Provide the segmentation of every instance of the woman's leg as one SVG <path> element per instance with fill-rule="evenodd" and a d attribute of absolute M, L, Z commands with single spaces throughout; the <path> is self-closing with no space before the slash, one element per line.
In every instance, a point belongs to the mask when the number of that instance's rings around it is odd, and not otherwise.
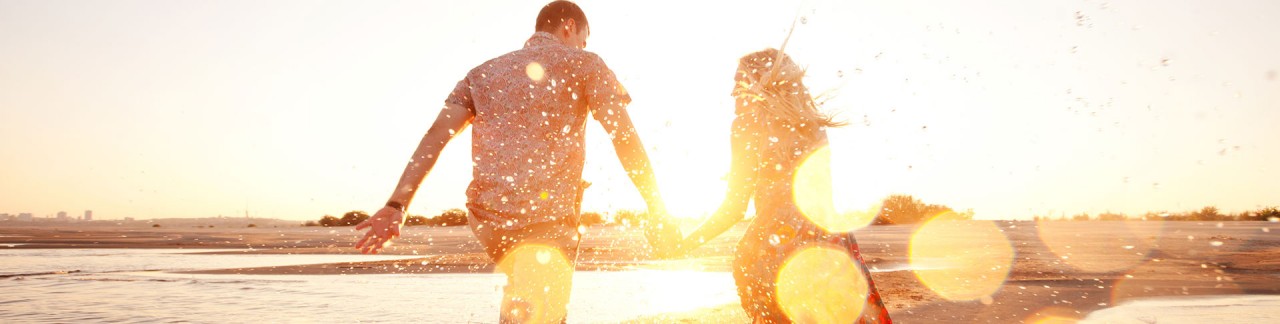
<path fill-rule="evenodd" d="M 893 323 L 877 289 L 867 266 L 862 256 L 861 256 L 859 247 L 853 234 L 849 233 L 847 237 L 847 241 L 846 245 L 850 254 L 862 272 L 868 287 L 868 296 L 859 323 Z"/>
<path fill-rule="evenodd" d="M 778 266 L 768 253 L 758 248 L 749 248 L 740 246 L 733 265 L 733 273 L 742 308 L 754 323 L 790 323 L 785 314 L 777 302 L 775 291 L 775 282 Z"/>

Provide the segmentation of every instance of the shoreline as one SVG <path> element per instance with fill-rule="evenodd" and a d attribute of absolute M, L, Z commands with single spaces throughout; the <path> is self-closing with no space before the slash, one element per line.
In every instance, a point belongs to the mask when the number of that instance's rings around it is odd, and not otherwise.
<path fill-rule="evenodd" d="M 1015 322 L 1045 317 L 1081 319 L 1096 310 L 1114 307 L 1127 301 L 1160 296 L 1255 295 L 1280 295 L 1280 236 L 1270 234 L 1270 230 L 1280 230 L 1280 224 L 1267 222 L 1204 223 L 1186 222 L 1140 223 L 1122 222 L 994 222 L 1013 251 L 1011 269 L 988 298 L 950 301 L 910 269 L 871 273 L 892 317 L 898 321 Z M 357 234 L 349 228 L 143 229 L 71 228 L 0 228 L 0 244 L 24 244 L 4 249 L 77 248 L 229 249 L 225 251 L 200 251 L 195 254 L 358 254 L 351 246 Z M 442 228 L 410 227 L 384 255 L 420 256 L 397 260 L 296 265 L 237 269 L 209 269 L 175 272 L 183 274 L 322 275 L 458 273 L 494 273 L 493 265 L 466 227 Z M 658 261 L 650 257 L 640 232 L 620 227 L 591 227 L 582 243 L 577 271 L 680 270 L 727 272 L 741 228 L 735 229 L 694 252 L 689 259 Z M 909 249 L 916 226 L 893 225 L 868 227 L 856 233 L 868 267 L 893 269 L 910 261 Z M 691 311 L 652 315 L 631 320 L 636 323 L 746 321 L 746 316 L 736 303 Z"/>

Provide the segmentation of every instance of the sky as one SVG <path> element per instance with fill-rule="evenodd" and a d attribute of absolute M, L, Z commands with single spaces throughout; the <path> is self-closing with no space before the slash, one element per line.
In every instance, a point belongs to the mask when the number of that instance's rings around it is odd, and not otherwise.
<path fill-rule="evenodd" d="M 815 92 L 835 95 L 822 108 L 851 125 L 829 130 L 836 209 L 857 210 L 895 192 L 974 213 L 978 219 L 1010 219 L 1106 212 L 1186 211 L 1212 205 L 1232 213 L 1280 203 L 1280 42 L 1280 1 L 1055 1 L 748 1 L 722 2 L 582 0 L 593 32 L 586 49 L 601 55 L 634 97 L 629 111 L 653 161 L 667 205 L 677 217 L 698 217 L 714 210 L 724 193 L 733 105 L 729 93 L 738 56 L 781 44 L 793 21 L 798 21 L 786 51 L 809 70 L 806 83 Z M 471 67 L 522 46 L 544 1 L 32 1 L 0 0 L 0 213 L 73 214 L 92 209 L 97 219 L 239 216 L 308 220 L 353 210 L 375 211 L 386 201 L 411 152 L 440 109 L 448 93 Z M 637 210 L 645 205 L 624 174 L 602 129 L 592 121 L 588 128 L 585 211 Z M 410 214 L 434 215 L 445 209 L 463 207 L 470 174 L 468 131 L 449 144 L 410 208 Z"/>

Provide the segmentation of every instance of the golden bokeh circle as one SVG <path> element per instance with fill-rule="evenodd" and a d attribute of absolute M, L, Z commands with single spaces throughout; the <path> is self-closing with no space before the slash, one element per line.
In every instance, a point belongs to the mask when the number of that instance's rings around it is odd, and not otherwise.
<path fill-rule="evenodd" d="M 1023 320 L 1022 322 L 1026 324 L 1075 324 L 1080 320 L 1078 311 L 1065 307 L 1051 306 L 1039 310 Z"/>
<path fill-rule="evenodd" d="M 1144 262 L 1158 244 L 1158 240 L 1162 235 L 1164 222 L 1156 220 L 1148 221 L 1136 220 L 1092 222 L 1041 220 L 1036 223 L 1038 237 L 1061 262 L 1086 272 L 1103 272 L 1124 271 Z"/>
<path fill-rule="evenodd" d="M 850 323 L 859 318 L 866 304 L 866 300 L 869 294 L 869 286 L 862 271 L 847 252 L 833 247 L 818 245 L 799 250 L 790 256 L 779 271 L 776 283 L 776 294 L 779 305 L 787 316 L 793 321 L 801 323 Z"/>
<path fill-rule="evenodd" d="M 1011 269 L 1014 253 L 1013 247 L 997 225 L 990 221 L 966 220 L 951 211 L 932 218 L 917 228 L 910 239 L 909 250 L 909 260 L 914 273 L 922 283 L 943 298 L 954 301 L 980 300 L 984 297 L 989 297 L 1001 288 Z"/>
<path fill-rule="evenodd" d="M 865 210 L 849 212 L 842 214 L 835 211 L 832 196 L 831 167 L 831 152 L 828 145 L 815 150 L 805 157 L 797 169 L 792 180 L 792 194 L 797 206 L 804 216 L 820 227 L 832 233 L 840 233 L 853 231 L 867 226 L 873 222 L 881 207 L 878 203 Z"/>
<path fill-rule="evenodd" d="M 544 79 L 545 75 L 545 71 L 543 67 L 540 63 L 536 62 L 532 62 L 527 65 L 525 70 L 526 74 L 532 81 L 536 82 L 540 82 Z"/>
<path fill-rule="evenodd" d="M 498 270 L 508 275 L 502 307 L 504 318 L 524 323 L 545 323 L 558 322 L 566 316 L 566 306 L 569 299 L 573 266 L 559 249 L 541 244 L 524 244 L 518 246 L 505 255 L 498 265 Z"/>

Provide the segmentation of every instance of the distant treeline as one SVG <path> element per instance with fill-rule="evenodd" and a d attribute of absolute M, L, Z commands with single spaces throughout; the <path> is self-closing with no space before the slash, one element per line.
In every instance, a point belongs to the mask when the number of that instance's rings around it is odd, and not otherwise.
<path fill-rule="evenodd" d="M 1149 212 L 1135 218 L 1121 213 L 1104 212 L 1095 216 L 1085 213 L 1070 216 L 1062 215 L 1054 217 L 1036 215 L 1033 220 L 1087 221 L 1092 220 L 1110 221 L 1131 220 L 1206 221 L 1280 221 L 1280 207 L 1269 207 L 1232 214 L 1221 212 L 1217 207 L 1207 206 L 1198 210 L 1182 212 Z M 921 223 L 942 214 L 949 214 L 950 219 L 972 219 L 974 214 L 971 209 L 959 213 L 946 205 L 928 204 L 909 195 L 896 194 L 885 197 L 872 225 L 911 224 Z M 580 224 L 585 226 L 606 225 L 628 225 L 639 224 L 644 218 L 644 213 L 633 210 L 620 210 L 613 213 L 587 212 L 582 213 Z M 406 226 L 431 226 L 438 227 L 467 225 L 467 213 L 464 209 L 453 208 L 433 217 L 411 215 L 406 218 Z M 322 226 L 326 227 L 353 226 L 368 219 L 370 215 L 362 211 L 350 211 L 339 217 L 325 215 L 318 221 L 307 221 L 304 226 Z M 849 217 L 859 217 L 850 213 Z"/>
<path fill-rule="evenodd" d="M 901 194 L 893 194 L 883 200 L 880 211 L 873 222 L 873 225 L 906 224 L 914 224 L 926 221 L 936 216 L 951 212 L 954 219 L 973 219 L 973 210 L 967 210 L 963 212 L 956 212 L 948 206 L 935 204 L 927 204 L 909 195 Z"/>
<path fill-rule="evenodd" d="M 438 227 L 449 226 L 458 226 L 467 224 L 467 213 L 464 209 L 453 208 L 445 211 L 434 217 L 428 217 L 417 215 L 411 215 L 406 218 L 405 226 L 434 226 Z M 329 227 L 352 226 L 356 225 L 370 218 L 370 215 L 363 211 L 351 211 L 344 214 L 341 218 L 330 215 L 325 215 L 318 221 L 306 221 L 303 226 L 318 226 Z"/>
<path fill-rule="evenodd" d="M 1069 216 L 1061 215 L 1057 217 L 1034 215 L 1035 220 L 1085 221 L 1094 220 L 1108 221 L 1139 220 L 1194 221 L 1280 221 L 1280 207 L 1268 207 L 1231 214 L 1223 212 L 1215 206 L 1207 206 L 1198 210 L 1179 212 L 1148 212 L 1139 216 L 1131 217 L 1122 213 L 1105 212 L 1094 216 L 1084 213 Z"/>

